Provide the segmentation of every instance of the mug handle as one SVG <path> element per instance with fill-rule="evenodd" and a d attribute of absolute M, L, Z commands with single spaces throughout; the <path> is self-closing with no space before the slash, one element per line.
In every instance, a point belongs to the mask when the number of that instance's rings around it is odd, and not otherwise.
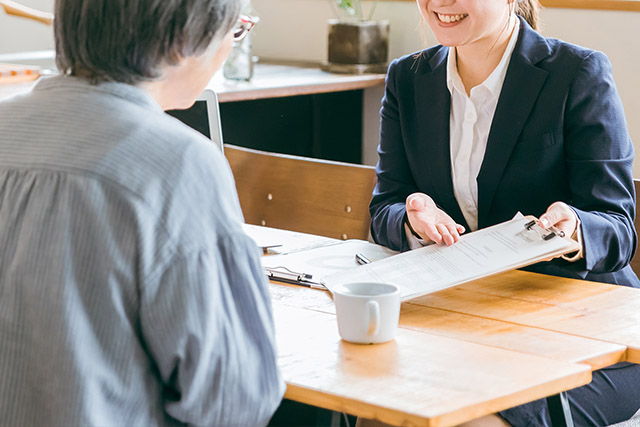
<path fill-rule="evenodd" d="M 368 324 L 369 325 L 367 333 L 368 336 L 372 336 L 377 334 L 379 329 L 380 323 L 380 310 L 378 302 L 374 300 L 369 300 L 366 305 L 367 306 Z"/>

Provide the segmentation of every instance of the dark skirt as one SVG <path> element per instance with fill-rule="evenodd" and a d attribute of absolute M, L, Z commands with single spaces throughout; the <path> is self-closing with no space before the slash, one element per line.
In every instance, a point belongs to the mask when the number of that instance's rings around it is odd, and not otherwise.
<path fill-rule="evenodd" d="M 640 365 L 625 363 L 621 363 L 593 372 L 592 382 L 586 385 L 567 392 L 574 424 L 576 427 L 587 426 L 595 426 L 599 427 L 611 425 L 631 418 L 640 408 Z M 542 399 L 500 412 L 499 415 L 514 427 L 542 426 L 546 427 L 551 425 L 546 399 Z"/>

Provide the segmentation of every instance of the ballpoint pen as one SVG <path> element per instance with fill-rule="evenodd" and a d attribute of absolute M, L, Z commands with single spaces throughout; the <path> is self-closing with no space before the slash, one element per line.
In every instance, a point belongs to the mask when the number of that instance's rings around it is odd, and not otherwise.
<path fill-rule="evenodd" d="M 281 244 L 269 244 L 271 245 L 266 245 L 258 246 L 262 249 L 263 253 L 263 254 L 267 254 L 269 251 L 269 249 L 280 247 L 283 245 Z"/>
<path fill-rule="evenodd" d="M 355 258 L 356 262 L 361 265 L 363 265 L 371 263 L 371 262 L 366 256 L 361 253 L 356 253 Z"/>
<path fill-rule="evenodd" d="M 307 287 L 315 289 L 328 290 L 322 283 L 311 280 L 313 276 L 310 274 L 293 272 L 285 267 L 265 267 L 264 269 L 267 276 L 270 280 Z"/>

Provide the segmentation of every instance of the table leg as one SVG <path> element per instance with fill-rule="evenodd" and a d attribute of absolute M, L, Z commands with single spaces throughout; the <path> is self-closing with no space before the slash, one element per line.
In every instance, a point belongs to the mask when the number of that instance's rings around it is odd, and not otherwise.
<path fill-rule="evenodd" d="M 570 407 L 569 399 L 565 391 L 556 395 L 548 397 L 547 400 L 551 421 L 552 427 L 574 427 Z"/>
<path fill-rule="evenodd" d="M 331 411 L 331 422 L 330 426 L 333 427 L 340 427 L 341 425 L 341 413 L 336 411 Z"/>

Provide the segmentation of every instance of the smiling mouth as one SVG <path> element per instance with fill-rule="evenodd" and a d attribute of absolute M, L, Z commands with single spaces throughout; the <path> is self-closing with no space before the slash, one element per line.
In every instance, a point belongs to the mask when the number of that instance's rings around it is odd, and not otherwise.
<path fill-rule="evenodd" d="M 435 12 L 435 14 L 440 21 L 444 23 L 451 23 L 458 22 L 462 20 L 468 16 L 468 14 L 443 14 Z"/>

